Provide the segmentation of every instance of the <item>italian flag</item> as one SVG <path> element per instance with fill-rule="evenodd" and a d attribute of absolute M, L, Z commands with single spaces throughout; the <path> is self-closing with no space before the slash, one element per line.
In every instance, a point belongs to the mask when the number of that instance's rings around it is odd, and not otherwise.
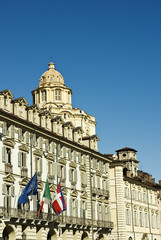
<path fill-rule="evenodd" d="M 43 209 L 44 203 L 46 204 L 50 204 L 51 200 L 52 200 L 51 197 L 49 185 L 48 179 L 47 179 L 44 191 L 42 203 L 39 210 L 38 211 L 37 215 L 39 216 L 40 211 Z"/>

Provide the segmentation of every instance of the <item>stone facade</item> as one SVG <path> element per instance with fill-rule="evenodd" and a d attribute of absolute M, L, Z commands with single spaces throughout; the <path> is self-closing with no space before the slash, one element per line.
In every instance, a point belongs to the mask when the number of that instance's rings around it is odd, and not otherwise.
<path fill-rule="evenodd" d="M 95 131 L 96 123 L 95 118 L 84 111 L 72 106 L 72 90 L 65 85 L 63 77 L 55 68 L 54 63 L 50 62 L 48 70 L 40 77 L 39 87 L 32 91 L 33 103 L 30 107 L 24 97 L 14 99 L 10 90 L 4 90 L 0 92 L 0 177 L 1 184 L 0 189 L 0 239 L 18 240 L 23 239 L 32 240 L 54 240 L 58 239 L 63 240 L 67 239 L 96 240 L 139 240 L 137 239 L 161 240 L 161 204 L 160 200 L 161 184 L 156 184 L 154 179 L 149 175 L 139 171 L 136 150 L 130 148 L 126 148 L 118 150 L 116 155 L 108 154 L 101 154 L 98 150 L 97 144 L 99 139 Z M 55 215 L 51 207 L 45 206 L 38 218 L 37 213 L 42 199 L 43 191 L 47 177 L 49 182 L 51 194 L 53 199 L 56 188 L 60 178 L 62 183 L 62 189 L 67 205 L 67 210 L 59 215 Z M 29 202 L 19 209 L 17 207 L 17 201 L 22 191 L 36 171 L 38 178 L 38 195 L 29 197 Z"/>
<path fill-rule="evenodd" d="M 0 204 L 0 239 L 38 239 L 46 240 L 53 239 L 107 239 L 110 232 L 113 226 L 110 215 L 109 188 L 109 166 L 111 159 L 98 152 L 97 146 L 98 138 L 95 132 L 96 123 L 95 118 L 80 110 L 72 107 L 71 100 L 72 91 L 65 86 L 63 77 L 56 71 L 53 63 L 49 63 L 49 69 L 42 76 L 38 87 L 32 91 L 33 99 L 33 105 L 29 106 L 24 97 L 15 99 L 9 89 L 0 92 L 0 156 L 0 179 L 1 183 L 0 192 L 1 197 Z M 38 218 L 37 211 L 41 202 L 45 184 L 47 177 L 49 181 L 51 194 L 53 198 L 58 183 L 61 178 L 62 182 L 62 188 L 67 204 L 67 210 L 62 214 L 56 216 L 51 208 L 46 206 Z M 35 172 L 37 172 L 38 180 L 38 196 L 29 197 L 29 203 L 19 209 L 17 207 L 17 201 L 22 191 Z"/>
<path fill-rule="evenodd" d="M 159 193 L 161 188 L 160 184 L 155 183 L 155 179 L 153 179 L 151 175 L 138 170 L 138 163 L 136 151 L 135 149 L 128 148 L 124 148 L 117 151 L 117 155 L 113 155 L 113 161 L 110 165 L 111 197 L 111 210 L 112 220 L 114 223 L 114 228 L 112 232 L 113 239 L 125 239 L 129 240 L 148 239 L 159 240 L 161 239 L 160 230 L 161 226 L 159 218 L 160 194 Z"/>

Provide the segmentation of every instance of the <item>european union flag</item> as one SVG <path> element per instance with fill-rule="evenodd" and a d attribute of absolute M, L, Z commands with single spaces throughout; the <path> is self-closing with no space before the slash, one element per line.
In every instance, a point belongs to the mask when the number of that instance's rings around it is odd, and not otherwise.
<path fill-rule="evenodd" d="M 18 205 L 27 203 L 28 201 L 28 196 L 32 195 L 36 195 L 37 194 L 38 182 L 37 178 L 37 174 L 35 173 L 34 175 L 28 183 L 24 189 L 18 200 Z"/>

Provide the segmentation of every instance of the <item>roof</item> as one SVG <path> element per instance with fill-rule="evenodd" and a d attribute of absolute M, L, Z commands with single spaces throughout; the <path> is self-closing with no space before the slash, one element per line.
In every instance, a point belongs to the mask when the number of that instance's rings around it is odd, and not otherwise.
<path fill-rule="evenodd" d="M 136 152 L 138 151 L 132 148 L 126 147 L 118 150 L 115 151 L 117 152 L 128 151 L 132 151 Z"/>

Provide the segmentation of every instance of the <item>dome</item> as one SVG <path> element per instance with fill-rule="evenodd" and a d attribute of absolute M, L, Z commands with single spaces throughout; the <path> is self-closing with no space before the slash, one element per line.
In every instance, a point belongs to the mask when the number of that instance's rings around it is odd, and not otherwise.
<path fill-rule="evenodd" d="M 43 73 L 40 79 L 40 83 L 39 86 L 54 85 L 61 85 L 63 84 L 64 86 L 64 79 L 61 74 L 57 71 L 56 72 L 55 65 L 53 62 L 51 62 L 47 65 L 49 66 L 47 71 Z"/>

